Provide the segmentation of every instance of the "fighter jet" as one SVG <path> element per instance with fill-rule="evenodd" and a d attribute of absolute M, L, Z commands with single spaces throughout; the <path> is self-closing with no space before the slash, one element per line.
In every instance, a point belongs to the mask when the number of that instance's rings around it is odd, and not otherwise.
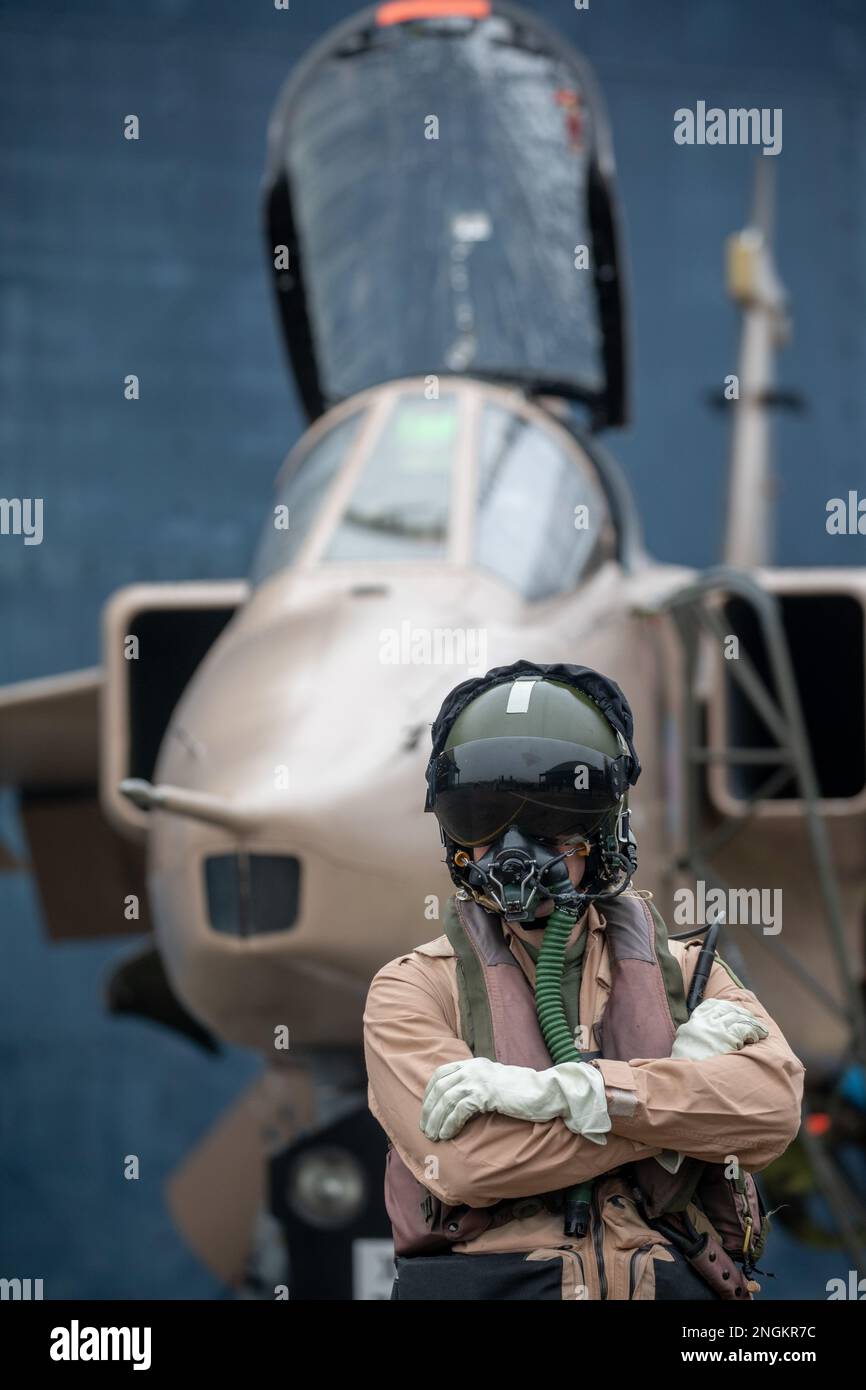
<path fill-rule="evenodd" d="M 774 265 L 766 188 L 751 225 L 728 244 L 728 286 L 743 314 L 739 396 L 732 401 L 731 489 L 723 565 L 705 574 L 649 558 L 627 480 L 599 436 L 629 420 L 628 294 L 610 127 L 594 74 L 560 34 L 500 0 L 396 0 L 368 10 L 331 32 L 288 79 L 270 121 L 264 207 L 266 252 L 287 354 L 310 424 L 279 472 L 250 577 L 236 581 L 134 585 L 117 591 L 105 607 L 102 666 L 0 691 L 0 776 L 16 786 L 48 930 L 57 938 L 135 932 L 144 940 L 108 982 L 109 1007 L 161 1020 L 207 1048 L 223 1040 L 260 1051 L 263 1077 L 170 1180 L 168 1199 L 180 1230 L 219 1277 L 254 1297 L 286 1285 L 293 1298 L 385 1297 L 392 1277 L 382 1185 L 385 1139 L 366 1109 L 361 1012 L 370 978 L 385 961 L 435 935 L 450 885 L 434 819 L 423 812 L 430 726 L 446 693 L 466 677 L 515 660 L 582 662 L 614 677 L 630 697 L 644 770 L 630 803 L 643 887 L 652 891 L 673 932 L 710 915 L 728 920 L 722 946 L 807 1062 L 823 1120 L 803 1131 L 850 1250 L 863 1238 L 855 1202 L 823 1131 L 840 1072 L 865 1060 L 862 1000 L 866 738 L 863 572 L 772 567 L 769 415 L 787 305 Z"/>

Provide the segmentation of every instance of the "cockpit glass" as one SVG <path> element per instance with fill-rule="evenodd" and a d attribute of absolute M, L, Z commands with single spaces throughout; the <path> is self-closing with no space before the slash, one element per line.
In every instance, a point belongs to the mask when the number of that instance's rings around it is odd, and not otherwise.
<path fill-rule="evenodd" d="M 573 590 L 593 565 L 611 531 L 610 513 L 598 482 L 578 454 L 566 450 L 556 436 L 527 419 L 500 406 L 488 403 L 482 411 L 478 489 L 473 560 L 477 565 L 491 571 L 532 601 Z"/>
<path fill-rule="evenodd" d="M 294 227 L 298 236 L 319 384 L 328 404 L 387 381 L 429 373 L 464 372 L 510 381 L 567 382 L 569 389 L 595 397 L 605 386 L 604 333 L 592 267 L 610 252 L 596 241 L 591 216 L 601 115 L 569 53 L 525 22 L 494 14 L 486 24 L 443 20 L 379 26 L 363 42 L 323 51 L 291 91 L 291 103 L 273 129 L 274 155 L 292 190 Z"/>
<path fill-rule="evenodd" d="M 476 455 L 477 489 L 473 499 L 470 563 L 497 576 L 530 602 L 573 591 L 614 547 L 615 534 L 605 494 L 591 465 L 562 432 L 484 393 L 477 414 L 469 409 L 464 391 L 451 388 L 432 400 L 420 386 L 393 394 L 371 436 L 368 429 L 359 454 L 360 429 L 370 418 L 368 406 L 361 406 L 322 434 L 280 478 L 254 561 L 252 580 L 257 585 L 292 564 L 327 504 L 330 518 L 310 558 L 315 562 L 443 562 L 451 555 L 452 492 L 464 444 Z"/>
<path fill-rule="evenodd" d="M 446 393 L 438 399 L 429 399 L 421 391 L 399 395 L 365 462 L 345 510 L 322 558 L 337 561 L 396 560 L 437 560 L 445 557 L 448 540 L 452 475 L 459 424 L 459 405 L 456 393 Z"/>
<path fill-rule="evenodd" d="M 259 584 L 292 563 L 314 520 L 318 514 L 325 495 L 353 445 L 365 411 L 359 409 L 326 432 L 278 486 L 273 508 L 264 527 L 254 561 L 251 576 L 252 584 Z"/>

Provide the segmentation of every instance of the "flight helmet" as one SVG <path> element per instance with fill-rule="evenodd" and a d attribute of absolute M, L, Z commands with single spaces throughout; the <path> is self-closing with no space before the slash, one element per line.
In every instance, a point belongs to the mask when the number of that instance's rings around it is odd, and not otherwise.
<path fill-rule="evenodd" d="M 628 790 L 641 770 L 631 739 L 631 711 L 618 685 L 588 668 L 560 665 L 548 668 L 520 662 L 459 686 L 446 700 L 433 731 L 433 751 L 428 767 L 427 809 L 436 814 L 452 880 L 466 894 L 510 919 L 531 922 L 541 901 L 552 897 L 556 905 L 573 910 L 590 899 L 612 895 L 626 887 L 637 864 L 636 843 L 629 827 Z M 589 860 L 579 892 L 570 882 L 564 859 L 575 852 Z M 478 861 L 472 852 L 477 846 L 489 847 Z"/>

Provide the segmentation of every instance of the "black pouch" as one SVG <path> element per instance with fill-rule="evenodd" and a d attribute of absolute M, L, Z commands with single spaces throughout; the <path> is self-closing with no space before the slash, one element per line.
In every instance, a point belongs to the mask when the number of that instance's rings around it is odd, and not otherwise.
<path fill-rule="evenodd" d="M 396 1258 L 397 1274 L 391 1296 L 392 1300 L 492 1301 L 513 1300 L 541 1300 L 562 1301 L 562 1266 L 559 1260 L 529 1260 L 525 1252 L 482 1255 L 448 1254 Z"/>

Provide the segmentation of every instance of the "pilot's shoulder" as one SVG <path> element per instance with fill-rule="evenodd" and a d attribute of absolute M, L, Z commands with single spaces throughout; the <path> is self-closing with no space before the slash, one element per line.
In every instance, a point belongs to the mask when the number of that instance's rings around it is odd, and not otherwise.
<path fill-rule="evenodd" d="M 723 958 L 716 952 L 704 993 L 706 999 L 719 995 L 723 989 L 745 991 L 746 987 Z M 704 942 L 704 934 L 679 941 L 669 940 L 668 945 L 670 951 L 681 967 L 685 984 L 689 986 Z"/>
<path fill-rule="evenodd" d="M 632 888 L 625 891 L 622 896 L 626 898 L 638 898 L 644 901 L 652 914 L 657 926 L 663 928 L 667 947 L 672 956 L 682 965 L 691 960 L 691 953 L 695 947 L 699 950 L 703 942 L 704 928 L 699 928 L 693 936 L 685 936 L 678 940 L 672 938 L 669 927 L 655 902 L 653 893 L 647 890 Z"/>
<path fill-rule="evenodd" d="M 670 952 L 681 965 L 691 960 L 693 953 L 699 952 L 703 943 L 702 935 L 680 940 L 668 939 L 667 945 Z"/>
<path fill-rule="evenodd" d="M 667 938 L 668 950 L 681 967 L 686 985 L 690 984 L 706 934 L 706 926 L 698 927 L 694 935 L 683 936 L 679 939 L 673 939 L 668 933 Z M 711 978 L 705 992 L 707 999 L 717 992 L 722 974 L 726 975 L 736 988 L 744 991 L 746 987 L 720 955 L 716 952 L 711 970 Z M 651 910 L 665 926 L 666 932 L 670 932 L 654 902 L 652 893 L 641 890 L 633 890 L 623 895 L 642 897 L 650 906 Z"/>
<path fill-rule="evenodd" d="M 374 977 L 374 982 L 386 979 L 393 979 L 408 973 L 428 974 L 432 967 L 426 963 L 432 959 L 455 957 L 455 952 L 447 936 L 443 935 L 413 948 L 409 951 L 396 957 L 381 967 Z"/>
<path fill-rule="evenodd" d="M 439 937 L 415 947 L 413 954 L 419 954 L 430 957 L 446 957 L 455 955 L 455 951 L 447 935 L 443 933 Z"/>
<path fill-rule="evenodd" d="M 449 1017 L 453 1014 L 454 976 L 456 957 L 447 936 L 443 935 L 391 960 L 380 968 L 370 983 L 365 1010 L 365 1026 L 369 1026 L 376 1017 L 393 1017 L 393 1011 L 411 1002 L 413 1008 L 419 1008 L 422 995 L 438 1011 Z"/>

